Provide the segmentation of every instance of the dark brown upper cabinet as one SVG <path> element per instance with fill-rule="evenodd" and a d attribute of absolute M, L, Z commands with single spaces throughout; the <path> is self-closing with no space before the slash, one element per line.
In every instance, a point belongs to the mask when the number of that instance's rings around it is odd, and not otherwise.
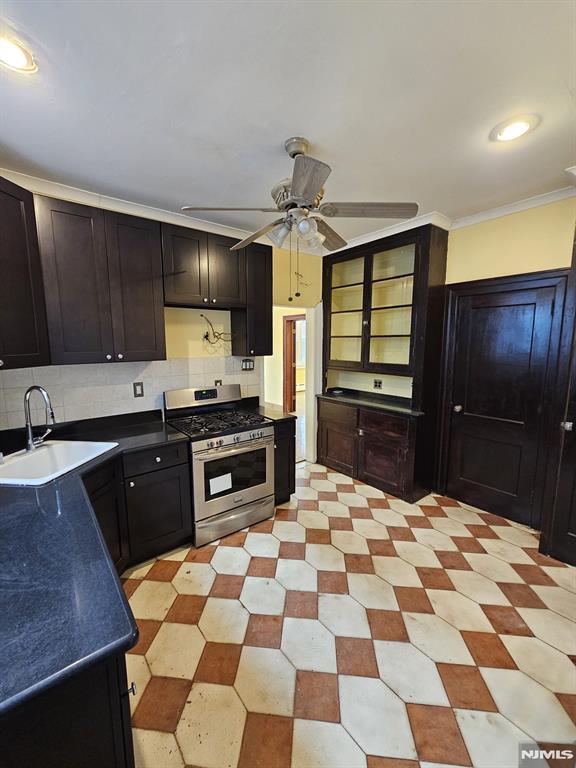
<path fill-rule="evenodd" d="M 246 306 L 246 250 L 230 251 L 230 247 L 237 241 L 223 236 L 209 234 L 184 227 L 162 224 L 162 234 L 164 269 L 165 301 L 166 305 L 185 307 L 200 307 L 218 309 L 232 309 Z"/>
<path fill-rule="evenodd" d="M 0 178 L 0 369 L 40 366 L 49 364 L 49 351 L 45 304 L 32 194 L 7 180 Z"/>
<path fill-rule="evenodd" d="M 273 351 L 272 324 L 273 278 L 272 247 L 254 243 L 246 247 L 246 309 L 232 309 L 231 318 L 232 344 L 232 354 L 238 356 L 254 356 L 271 355 Z"/>
<path fill-rule="evenodd" d="M 35 198 L 40 249 L 46 295 L 51 357 L 52 362 L 62 364 L 165 359 L 165 345 L 163 311 L 161 244 L 159 223 L 64 201 L 39 196 Z"/>

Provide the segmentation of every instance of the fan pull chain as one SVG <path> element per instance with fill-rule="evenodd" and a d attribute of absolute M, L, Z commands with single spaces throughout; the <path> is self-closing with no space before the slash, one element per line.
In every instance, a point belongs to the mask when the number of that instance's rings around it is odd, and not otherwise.
<path fill-rule="evenodd" d="M 297 237 L 297 241 L 296 245 L 297 249 L 296 260 L 296 290 L 295 297 L 301 297 L 300 288 L 300 277 L 299 254 L 299 240 Z"/>
<path fill-rule="evenodd" d="M 292 282 L 292 230 L 290 227 L 289 242 L 289 294 L 288 301 L 291 302 L 294 300 L 291 294 Z"/>

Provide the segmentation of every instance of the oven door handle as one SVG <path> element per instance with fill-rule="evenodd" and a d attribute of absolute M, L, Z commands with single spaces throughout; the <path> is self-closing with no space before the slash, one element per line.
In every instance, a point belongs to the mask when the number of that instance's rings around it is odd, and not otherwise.
<path fill-rule="evenodd" d="M 271 436 L 268 440 L 248 441 L 241 447 L 232 447 L 227 446 L 200 452 L 193 454 L 193 461 L 207 461 L 218 457 L 238 455 L 239 454 L 248 452 L 262 448 L 266 448 L 273 444 L 273 439 Z"/>

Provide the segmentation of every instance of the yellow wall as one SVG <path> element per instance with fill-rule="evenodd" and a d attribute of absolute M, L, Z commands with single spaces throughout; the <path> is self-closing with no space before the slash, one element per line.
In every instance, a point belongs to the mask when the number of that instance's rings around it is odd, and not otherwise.
<path fill-rule="evenodd" d="M 288 250 L 273 248 L 273 304 L 278 306 L 313 307 L 322 300 L 322 256 L 302 253 L 299 258 L 299 270 L 302 276 L 302 282 L 307 284 L 301 286 L 300 291 L 302 295 L 298 298 L 294 296 L 296 290 L 296 279 L 294 274 L 297 269 L 296 257 L 294 251 L 292 257 L 292 283 L 290 288 L 290 255 Z M 289 295 L 293 296 L 293 302 L 288 301 Z"/>
<path fill-rule="evenodd" d="M 203 336 L 208 329 L 207 323 L 201 316 L 203 310 L 198 310 L 183 308 L 172 308 L 166 307 L 165 312 L 166 344 L 167 358 L 211 357 L 219 357 L 231 354 L 231 342 L 221 342 L 215 345 L 203 340 Z M 230 334 L 230 313 L 225 311 L 211 310 L 205 313 L 213 325 L 216 331 Z"/>
<path fill-rule="evenodd" d="M 289 315 L 304 314 L 296 308 L 283 306 L 273 306 L 273 355 L 264 358 L 264 401 L 282 406 L 283 404 L 283 328 L 284 326 L 283 317 Z"/>
<path fill-rule="evenodd" d="M 576 218 L 576 196 L 556 202 L 453 230 L 449 232 L 446 282 L 451 283 L 567 267 L 571 264 Z"/>

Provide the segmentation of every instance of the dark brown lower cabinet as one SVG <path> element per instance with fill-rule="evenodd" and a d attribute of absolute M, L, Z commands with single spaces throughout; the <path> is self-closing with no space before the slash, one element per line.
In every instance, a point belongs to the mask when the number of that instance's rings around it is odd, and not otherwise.
<path fill-rule="evenodd" d="M 108 768 L 134 768 L 134 756 L 130 720 L 129 697 L 124 656 L 120 655 L 98 663 L 40 694 L 0 718 L 0 765 L 4 768 Z"/>
<path fill-rule="evenodd" d="M 118 573 L 122 573 L 129 560 L 129 548 L 126 509 L 122 484 L 122 477 L 120 459 L 115 459 L 92 471 L 83 478 L 84 484 L 110 554 Z"/>
<path fill-rule="evenodd" d="M 130 563 L 137 563 L 167 551 L 185 542 L 191 543 L 193 534 L 190 477 L 190 469 L 187 463 L 181 465 L 133 476 L 125 480 L 125 488 L 130 548 Z"/>
<path fill-rule="evenodd" d="M 278 504 L 288 501 L 295 488 L 295 419 L 283 422 L 279 422 L 274 425 L 275 455 L 275 503 Z"/>

